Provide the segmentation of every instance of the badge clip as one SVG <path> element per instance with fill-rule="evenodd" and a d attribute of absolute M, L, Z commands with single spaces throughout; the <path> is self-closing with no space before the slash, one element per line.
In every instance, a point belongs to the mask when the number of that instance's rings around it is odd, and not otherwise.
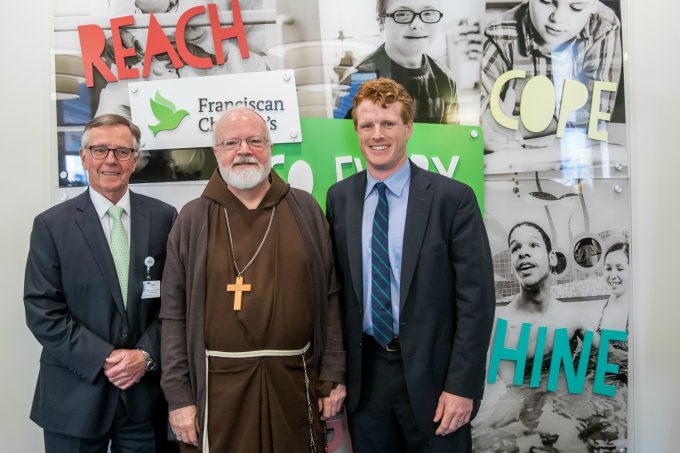
<path fill-rule="evenodd" d="M 145 258 L 144 263 L 146 267 L 147 272 L 146 276 L 147 280 L 151 280 L 150 272 L 151 268 L 155 263 L 155 261 L 153 257 L 149 256 Z"/>

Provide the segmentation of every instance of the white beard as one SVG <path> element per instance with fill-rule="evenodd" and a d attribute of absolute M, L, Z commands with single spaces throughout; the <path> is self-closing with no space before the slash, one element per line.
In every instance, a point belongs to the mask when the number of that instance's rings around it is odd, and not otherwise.
<path fill-rule="evenodd" d="M 219 166 L 219 170 L 222 177 L 228 185 L 239 190 L 246 190 L 254 188 L 264 181 L 269 175 L 271 171 L 271 155 L 265 165 L 261 165 L 254 157 L 238 157 L 232 162 L 231 166 L 227 167 Z M 252 163 L 257 164 L 257 167 L 234 168 L 234 165 L 239 163 Z"/>

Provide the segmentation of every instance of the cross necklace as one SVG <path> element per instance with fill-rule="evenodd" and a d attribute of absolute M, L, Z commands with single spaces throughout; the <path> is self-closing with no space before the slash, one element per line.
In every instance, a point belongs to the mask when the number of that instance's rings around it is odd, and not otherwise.
<path fill-rule="evenodd" d="M 228 284 L 226 290 L 228 292 L 234 292 L 235 296 L 233 309 L 237 311 L 241 310 L 242 298 L 243 292 L 250 292 L 252 284 L 244 284 L 243 279 L 243 274 L 259 254 L 269 234 L 272 224 L 276 208 L 276 206 L 273 206 L 268 225 L 261 242 L 251 259 L 241 270 L 236 263 L 236 252 L 234 246 L 227 208 L 224 208 L 224 210 L 228 236 L 234 267 L 237 273 L 237 274 L 234 284 Z"/>

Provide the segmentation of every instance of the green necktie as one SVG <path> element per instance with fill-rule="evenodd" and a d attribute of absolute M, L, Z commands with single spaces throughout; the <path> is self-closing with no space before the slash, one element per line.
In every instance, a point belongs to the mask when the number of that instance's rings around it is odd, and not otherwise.
<path fill-rule="evenodd" d="M 120 206 L 114 205 L 108 209 L 107 213 L 111 219 L 110 242 L 110 247 L 116 270 L 125 307 L 127 306 L 128 275 L 129 271 L 129 263 L 130 259 L 128 238 L 121 219 L 124 209 Z"/>

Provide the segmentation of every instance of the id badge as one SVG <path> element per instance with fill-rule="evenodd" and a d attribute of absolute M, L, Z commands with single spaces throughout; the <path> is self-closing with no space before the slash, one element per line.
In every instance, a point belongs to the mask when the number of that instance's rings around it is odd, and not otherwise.
<path fill-rule="evenodd" d="M 161 284 L 160 280 L 147 280 L 143 282 L 143 290 L 142 294 L 141 299 L 156 298 L 160 297 L 160 292 Z"/>

